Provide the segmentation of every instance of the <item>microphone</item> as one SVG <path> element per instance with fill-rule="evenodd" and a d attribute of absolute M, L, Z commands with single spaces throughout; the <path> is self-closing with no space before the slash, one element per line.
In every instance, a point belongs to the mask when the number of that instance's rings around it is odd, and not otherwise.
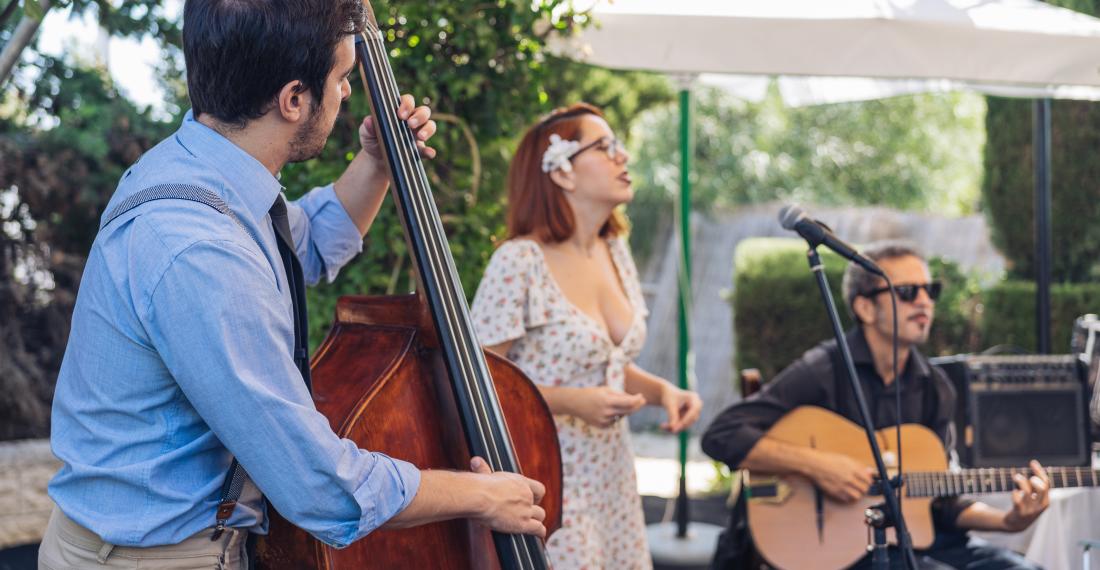
<path fill-rule="evenodd" d="M 883 271 L 872 261 L 863 256 L 854 248 L 836 237 L 826 225 L 809 217 L 803 209 L 796 205 L 787 205 L 781 209 L 778 216 L 779 222 L 784 229 L 795 231 L 813 247 L 824 245 L 843 257 L 859 265 L 869 272 L 873 274 L 885 277 Z"/>

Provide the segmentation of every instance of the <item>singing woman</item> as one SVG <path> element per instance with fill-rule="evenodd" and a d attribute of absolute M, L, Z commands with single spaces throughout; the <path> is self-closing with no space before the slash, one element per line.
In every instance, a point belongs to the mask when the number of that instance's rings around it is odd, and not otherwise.
<path fill-rule="evenodd" d="M 562 453 L 564 479 L 562 528 L 550 537 L 547 548 L 556 569 L 651 568 L 636 482 L 628 425 L 622 419 L 646 405 L 662 406 L 668 414 L 663 427 L 675 434 L 697 420 L 702 407 L 700 397 L 638 367 L 634 362 L 645 341 L 647 312 L 635 265 L 625 240 L 626 222 L 620 208 L 634 197 L 626 150 L 599 111 L 591 105 L 579 104 L 555 111 L 526 132 L 513 159 L 508 178 L 508 239 L 494 252 L 471 307 L 479 339 L 485 346 L 517 363 L 538 386 L 555 417 Z"/>

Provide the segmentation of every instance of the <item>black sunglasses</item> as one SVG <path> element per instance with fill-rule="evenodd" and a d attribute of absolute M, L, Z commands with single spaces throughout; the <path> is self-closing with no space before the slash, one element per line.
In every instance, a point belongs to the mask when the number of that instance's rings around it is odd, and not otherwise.
<path fill-rule="evenodd" d="M 942 292 L 942 283 L 938 281 L 933 281 L 926 284 L 912 284 L 898 285 L 894 287 L 899 300 L 905 302 L 913 302 L 917 298 L 920 289 L 924 289 L 932 301 L 936 301 Z M 889 287 L 880 287 L 864 293 L 861 295 L 870 298 L 889 291 Z"/>

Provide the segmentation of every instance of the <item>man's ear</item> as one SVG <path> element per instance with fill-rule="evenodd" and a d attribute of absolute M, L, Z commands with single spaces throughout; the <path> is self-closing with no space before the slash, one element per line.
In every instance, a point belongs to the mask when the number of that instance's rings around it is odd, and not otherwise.
<path fill-rule="evenodd" d="M 875 316 L 875 303 L 870 299 L 864 296 L 856 296 L 853 302 L 853 311 L 859 324 L 868 324 L 874 322 Z"/>
<path fill-rule="evenodd" d="M 557 169 L 549 173 L 552 181 L 564 190 L 567 191 L 572 191 L 576 189 L 575 176 L 573 172 L 567 172 L 561 169 Z"/>
<path fill-rule="evenodd" d="M 301 81 L 296 80 L 286 83 L 278 93 L 276 109 L 281 117 L 288 122 L 296 123 L 306 118 L 307 114 L 306 107 L 311 103 L 311 94 L 308 89 L 305 89 Z"/>

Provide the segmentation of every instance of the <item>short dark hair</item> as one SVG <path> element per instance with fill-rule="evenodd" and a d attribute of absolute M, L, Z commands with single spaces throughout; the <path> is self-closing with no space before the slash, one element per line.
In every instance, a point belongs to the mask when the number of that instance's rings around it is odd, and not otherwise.
<path fill-rule="evenodd" d="M 854 303 L 857 297 L 868 293 L 878 285 L 879 277 L 867 271 L 856 263 L 849 263 L 843 276 L 842 289 L 849 313 L 852 318 L 858 320 L 854 307 Z M 891 259 L 909 256 L 915 257 L 923 261 L 927 260 L 924 255 L 913 243 L 901 241 L 882 241 L 873 243 L 861 251 L 863 256 L 875 262 L 885 259 Z"/>
<path fill-rule="evenodd" d="M 326 80 L 334 64 L 336 46 L 348 35 L 360 33 L 365 26 L 365 11 L 361 0 L 187 0 L 184 9 L 183 42 L 189 95 L 194 115 L 207 114 L 226 124 L 241 127 L 266 113 L 281 88 L 289 82 L 297 80 L 302 84 L 301 92 L 309 91 L 316 102 L 322 100 Z"/>

